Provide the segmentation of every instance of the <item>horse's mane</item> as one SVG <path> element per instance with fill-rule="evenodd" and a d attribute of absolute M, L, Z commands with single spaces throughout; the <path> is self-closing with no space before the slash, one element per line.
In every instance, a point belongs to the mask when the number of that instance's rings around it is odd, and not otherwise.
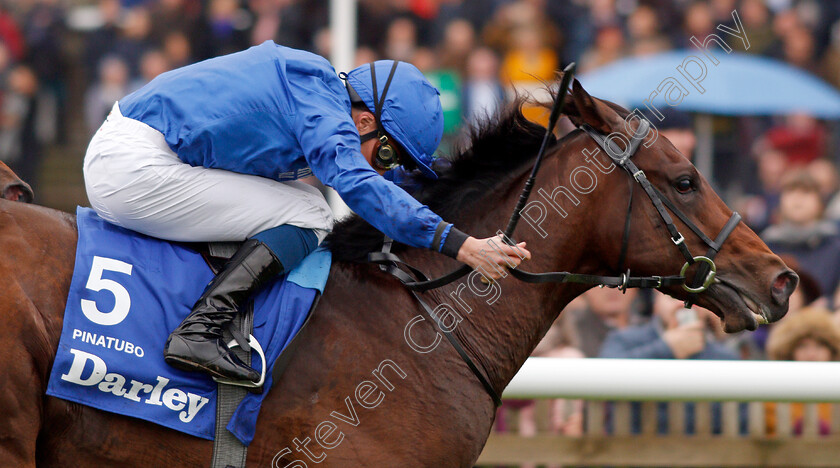
<path fill-rule="evenodd" d="M 435 180 L 417 178 L 409 181 L 409 185 L 418 185 L 417 189 L 412 192 L 413 196 L 447 221 L 457 223 L 463 216 L 472 212 L 480 199 L 498 187 L 521 175 L 535 157 L 545 133 L 545 128 L 526 119 L 520 111 L 526 99 L 518 98 L 500 113 L 480 124 L 469 128 L 467 142 L 456 147 L 451 157 L 438 159 L 434 168 L 439 177 Z M 335 261 L 363 261 L 368 252 L 380 250 L 384 236 L 358 215 L 354 215 L 336 224 L 333 231 L 326 240 Z M 400 251 L 406 247 L 395 243 L 393 251 Z"/>

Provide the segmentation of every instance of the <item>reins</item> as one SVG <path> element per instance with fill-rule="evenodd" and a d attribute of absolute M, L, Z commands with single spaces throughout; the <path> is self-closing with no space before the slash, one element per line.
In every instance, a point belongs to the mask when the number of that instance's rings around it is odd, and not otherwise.
<path fill-rule="evenodd" d="M 639 124 L 627 146 L 622 150 L 609 135 L 604 135 L 585 123 L 579 127 L 602 148 L 612 162 L 631 176 L 631 186 L 619 260 L 619 271 L 624 269 L 630 234 L 632 206 L 635 182 L 641 186 L 662 219 L 672 241 L 686 260 L 679 275 L 661 276 L 631 276 L 629 268 L 619 276 L 607 276 L 562 272 L 532 273 L 516 268 L 509 268 L 510 275 L 521 281 L 534 284 L 553 283 L 569 283 L 586 284 L 617 288 L 622 291 L 631 288 L 660 288 L 664 286 L 680 285 L 691 294 L 685 307 L 691 307 L 698 293 L 705 291 L 715 282 L 716 268 L 713 260 L 725 241 L 741 221 L 741 216 L 735 211 L 713 241 L 669 200 L 652 185 L 644 173 L 631 159 L 650 131 L 650 122 L 640 118 Z M 486 376 L 486 372 L 481 372 L 457 340 L 443 325 L 430 306 L 425 303 L 418 293 L 444 286 L 470 273 L 473 269 L 466 265 L 437 278 L 430 279 L 418 269 L 404 262 L 390 251 L 393 241 L 386 236 L 382 251 L 368 253 L 368 261 L 379 265 L 380 269 L 396 277 L 412 294 L 418 302 L 426 319 L 434 322 L 481 383 L 496 405 L 501 405 L 501 398 Z M 565 100 L 575 69 L 575 63 L 571 63 L 566 68 L 552 108 L 547 128 L 535 162 L 504 233 L 499 232 L 506 243 L 513 246 L 512 235 L 521 216 L 521 211 L 527 203 L 554 127 L 562 111 Z M 704 256 L 693 256 L 685 242 L 685 238 L 675 225 L 668 209 L 678 218 L 710 248 Z M 687 268 L 696 263 L 701 264 L 691 281 L 686 278 Z"/>

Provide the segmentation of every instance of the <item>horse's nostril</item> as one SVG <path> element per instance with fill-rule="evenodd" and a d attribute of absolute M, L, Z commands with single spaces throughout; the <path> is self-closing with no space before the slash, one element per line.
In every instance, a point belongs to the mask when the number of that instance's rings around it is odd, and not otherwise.
<path fill-rule="evenodd" d="M 782 305 L 786 302 L 797 286 L 799 278 L 792 270 L 786 270 L 778 275 L 774 280 L 771 287 L 771 291 L 774 302 L 778 305 Z"/>

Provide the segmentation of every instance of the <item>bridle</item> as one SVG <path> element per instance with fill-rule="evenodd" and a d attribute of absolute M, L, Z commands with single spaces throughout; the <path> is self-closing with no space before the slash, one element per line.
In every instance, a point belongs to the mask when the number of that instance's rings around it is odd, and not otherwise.
<path fill-rule="evenodd" d="M 615 143 L 613 138 L 604 135 L 586 124 L 578 127 L 592 138 L 609 157 L 613 164 L 626 172 L 642 187 L 663 221 L 673 243 L 684 257 L 685 262 L 678 276 L 666 277 L 676 280 L 688 292 L 694 295 L 705 291 L 713 284 L 716 274 L 714 258 L 726 240 L 738 225 L 741 219 L 740 213 L 734 212 L 713 241 L 701 229 L 650 183 L 645 174 L 631 159 L 643 142 L 650 129 L 650 123 L 644 119 L 640 119 L 639 124 L 628 146 L 623 150 Z M 704 256 L 693 256 L 685 242 L 685 238 L 675 225 L 668 209 L 673 213 L 696 235 L 710 248 Z M 623 270 L 629 239 L 633 194 L 636 186 L 632 184 L 629 199 L 619 264 L 619 271 Z M 691 283 L 687 283 L 685 275 L 689 267 L 695 263 L 701 264 Z M 628 283 L 630 279 L 629 270 L 623 276 Z M 693 296 L 685 303 L 689 308 L 693 302 Z M 630 286 L 626 283 L 618 287 L 623 290 Z M 661 283 L 657 288 L 666 283 Z"/>
<path fill-rule="evenodd" d="M 661 276 L 631 276 L 629 268 L 618 277 L 562 272 L 532 273 L 516 268 L 508 270 L 515 279 L 530 283 L 574 283 L 616 288 L 624 292 L 629 288 L 660 288 L 665 286 L 680 285 L 691 294 L 685 305 L 690 308 L 696 299 L 696 295 L 705 291 L 715 282 L 716 270 L 714 258 L 726 240 L 740 222 L 741 216 L 735 211 L 713 241 L 666 197 L 651 184 L 644 173 L 632 160 L 651 128 L 651 124 L 645 119 L 639 119 L 639 123 L 628 145 L 623 149 L 616 144 L 614 134 L 604 135 L 586 124 L 578 127 L 595 141 L 615 165 L 630 174 L 630 193 L 619 261 L 619 272 L 624 270 L 630 234 L 632 205 L 636 185 L 633 181 L 642 187 L 663 221 L 673 244 L 677 247 L 685 260 L 679 275 Z M 450 283 L 473 271 L 467 264 L 439 278 L 430 279 L 418 269 L 407 264 L 390 252 L 393 241 L 386 236 L 381 252 L 369 252 L 368 261 L 379 265 L 382 270 L 398 278 L 417 300 L 426 319 L 434 322 L 482 384 L 497 406 L 501 406 L 501 399 L 485 374 L 481 372 L 454 336 L 444 328 L 432 308 L 427 305 L 418 294 Z M 565 71 L 561 85 L 549 119 L 549 124 L 534 166 L 504 233 L 499 232 L 507 243 L 514 244 L 511 238 L 522 210 L 527 202 L 554 126 L 559 116 L 574 68 L 574 64 L 570 64 Z M 705 255 L 695 257 L 685 243 L 685 238 L 675 225 L 668 209 L 672 212 L 696 235 L 710 248 Z M 690 283 L 686 275 L 688 268 L 695 263 L 700 265 Z"/>

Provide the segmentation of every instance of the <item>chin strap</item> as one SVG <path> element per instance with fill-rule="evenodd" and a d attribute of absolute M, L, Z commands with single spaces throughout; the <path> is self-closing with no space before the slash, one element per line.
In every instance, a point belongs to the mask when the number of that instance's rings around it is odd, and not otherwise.
<path fill-rule="evenodd" d="M 362 135 L 360 135 L 360 139 L 361 143 L 364 143 L 369 140 L 376 138 L 379 132 L 375 130 Z"/>

